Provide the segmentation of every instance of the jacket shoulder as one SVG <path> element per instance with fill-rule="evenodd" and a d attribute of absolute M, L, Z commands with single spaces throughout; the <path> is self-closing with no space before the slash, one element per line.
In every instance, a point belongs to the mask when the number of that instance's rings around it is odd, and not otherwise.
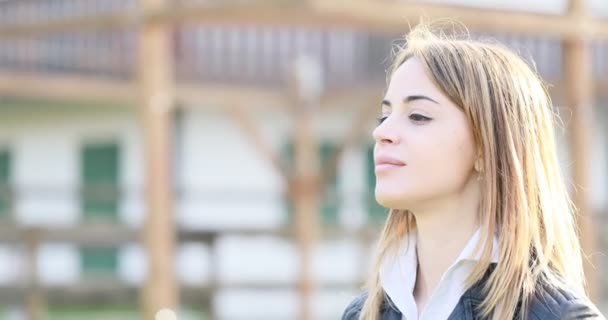
<path fill-rule="evenodd" d="M 590 320 L 605 320 L 604 316 L 602 315 L 594 304 L 585 297 L 568 290 L 545 287 L 535 294 L 534 298 L 530 302 L 529 309 L 529 315 L 528 319 L 535 320 L 577 320 L 581 319 Z"/>
<path fill-rule="evenodd" d="M 358 320 L 360 314 L 368 295 L 366 291 L 364 291 L 356 296 L 348 305 L 345 310 L 341 319 L 344 320 Z"/>

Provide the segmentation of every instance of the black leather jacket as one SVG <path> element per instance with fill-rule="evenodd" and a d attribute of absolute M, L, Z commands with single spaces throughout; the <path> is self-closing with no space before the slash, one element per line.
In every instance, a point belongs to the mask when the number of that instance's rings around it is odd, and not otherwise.
<path fill-rule="evenodd" d="M 605 320 L 596 307 L 586 299 L 582 297 L 577 297 L 574 293 L 543 286 L 530 301 L 526 312 L 528 320 L 576 320 L 580 319 L 591 320 Z M 487 277 L 484 277 L 481 281 L 466 291 L 461 298 L 449 317 L 448 320 L 473 320 L 482 319 L 478 313 L 477 310 L 483 298 L 481 289 L 483 282 Z M 342 320 L 358 320 L 359 315 L 363 305 L 367 297 L 367 293 L 364 292 L 351 302 L 343 314 Z M 385 294 L 386 302 L 380 307 L 380 320 L 402 320 L 402 315 Z"/>

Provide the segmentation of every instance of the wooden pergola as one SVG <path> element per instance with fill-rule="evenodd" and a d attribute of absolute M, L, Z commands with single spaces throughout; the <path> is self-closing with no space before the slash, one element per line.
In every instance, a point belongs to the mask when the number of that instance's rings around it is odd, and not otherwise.
<path fill-rule="evenodd" d="M 259 151 L 281 173 L 288 184 L 296 209 L 296 235 L 301 251 L 302 267 L 299 285 L 302 301 L 299 319 L 311 319 L 310 297 L 313 289 L 311 270 L 311 252 L 318 236 L 317 216 L 319 197 L 324 182 L 320 178 L 335 176 L 338 160 L 344 149 L 360 140 L 367 120 L 373 111 L 363 107 L 376 104 L 381 88 L 370 88 L 353 92 L 330 92 L 310 101 L 301 99 L 296 90 L 289 93 L 248 85 L 222 85 L 206 86 L 175 81 L 169 34 L 176 24 L 206 22 L 220 25 L 235 23 L 260 23 L 278 26 L 312 26 L 333 27 L 346 26 L 382 33 L 405 32 L 423 16 L 430 18 L 454 18 L 473 30 L 548 36 L 562 40 L 565 60 L 565 76 L 556 87 L 565 93 L 565 100 L 572 113 L 569 130 L 575 184 L 574 201 L 580 211 L 579 228 L 585 253 L 595 252 L 593 227 L 589 202 L 589 160 L 595 90 L 608 90 L 607 83 L 595 83 L 592 73 L 589 43 L 591 39 L 608 39 L 608 21 L 591 17 L 585 9 L 583 0 L 571 0 L 568 13 L 562 16 L 468 8 L 453 6 L 377 0 L 312 0 L 299 2 L 289 1 L 228 1 L 206 6 L 173 6 L 169 0 L 140 0 L 137 11 L 56 21 L 0 26 L 0 39 L 43 35 L 76 30 L 96 30 L 136 28 L 138 41 L 137 78 L 133 81 L 104 80 L 79 76 L 30 74 L 21 72 L 0 73 L 0 95 L 105 101 L 127 106 L 137 106 L 144 129 L 145 145 L 147 218 L 141 239 L 148 253 L 150 269 L 149 278 L 141 295 L 144 319 L 153 319 L 156 311 L 162 308 L 176 308 L 179 298 L 172 262 L 177 233 L 172 220 L 173 200 L 171 154 L 173 138 L 172 117 L 177 108 L 217 108 L 227 113 L 236 121 Z M 360 107 L 360 115 L 322 175 L 316 162 L 317 138 L 311 124 L 313 104 L 330 107 L 342 104 L 347 101 Z M 289 105 L 294 106 L 289 112 L 299 119 L 295 137 L 295 172 L 290 172 L 282 165 L 276 152 L 263 137 L 243 105 L 251 101 L 258 102 L 254 110 L 269 109 L 279 110 Z M 585 265 L 591 297 L 597 298 L 596 273 L 587 260 Z M 33 295 L 30 300 L 32 310 L 39 309 L 41 297 Z M 292 87 L 297 88 L 301 79 L 295 78 Z"/>

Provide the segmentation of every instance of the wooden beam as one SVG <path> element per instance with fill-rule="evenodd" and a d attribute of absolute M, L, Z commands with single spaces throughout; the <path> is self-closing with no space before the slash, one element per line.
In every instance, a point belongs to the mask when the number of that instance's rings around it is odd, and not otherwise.
<path fill-rule="evenodd" d="M 566 72 L 564 69 L 563 80 L 549 86 L 548 91 L 553 101 L 553 102 L 560 101 L 567 101 L 567 97 L 568 87 L 570 84 L 570 82 L 566 80 Z M 590 90 L 592 90 L 594 95 L 597 99 L 608 98 L 608 77 L 603 79 L 595 79 L 592 81 Z M 565 64 L 565 55 L 564 57 L 564 66 Z"/>
<path fill-rule="evenodd" d="M 22 23 L 10 25 L 4 25 L 0 26 L 0 39 L 5 38 L 10 38 L 32 36 L 40 36 L 64 32 L 79 32 L 85 30 L 94 30 L 109 29 L 124 28 L 136 26 L 139 22 L 139 16 L 127 13 L 118 13 L 116 14 L 107 14 L 85 17 L 76 17 L 63 19 L 38 22 L 27 24 Z"/>
<path fill-rule="evenodd" d="M 36 228 L 25 227 L 14 224 L 2 223 L 2 227 L 0 227 L 0 243 L 15 243 L 19 242 L 24 238 L 28 239 L 28 235 L 35 231 L 37 236 L 41 242 L 71 242 L 78 246 L 118 246 L 128 243 L 137 241 L 138 230 L 127 226 L 102 223 L 91 223 L 68 227 Z"/>
<path fill-rule="evenodd" d="M 269 4 L 202 6 L 175 7 L 150 10 L 140 13 L 122 13 L 82 18 L 71 18 L 59 21 L 42 22 L 26 25 L 0 26 L 0 37 L 20 37 L 28 35 L 38 35 L 61 32 L 133 27 L 149 21 L 177 24 L 182 23 L 243 24 L 260 24 L 289 26 L 342 27 L 352 27 L 384 33 L 404 33 L 410 25 L 418 23 L 421 15 L 432 19 L 441 18 L 453 18 L 463 23 L 472 30 L 518 33 L 530 35 L 542 35 L 563 38 L 571 38 L 583 34 L 596 38 L 608 38 L 608 22 L 597 18 L 589 18 L 584 25 L 578 25 L 571 17 L 555 15 L 473 8 L 449 5 L 406 3 L 372 0 L 313 0 L 303 4 L 277 6 Z"/>
<path fill-rule="evenodd" d="M 278 153 L 264 137 L 261 131 L 256 126 L 249 113 L 240 105 L 229 105 L 224 109 L 237 124 L 239 128 L 243 131 L 244 135 L 254 146 L 257 150 L 268 162 L 272 164 L 275 169 L 288 185 L 291 177 L 290 173 L 286 167 L 282 162 Z"/>
<path fill-rule="evenodd" d="M 261 87 L 254 84 L 250 85 L 206 84 L 186 83 L 179 83 L 176 89 L 176 95 L 180 108 L 193 109 L 215 110 L 220 111 L 229 106 L 246 106 L 247 110 L 270 111 L 277 111 L 283 109 L 289 103 L 289 99 L 281 92 L 281 88 L 271 87 Z"/>
<path fill-rule="evenodd" d="M 319 16 L 313 19 L 311 12 L 300 6 L 241 5 L 236 5 L 197 6 L 157 8 L 138 12 L 122 12 L 86 17 L 78 17 L 25 24 L 4 25 L 0 27 L 0 38 L 19 37 L 45 35 L 56 33 L 90 30 L 103 30 L 131 28 L 151 22 L 173 24 L 200 22 L 217 24 L 252 23 L 264 23 L 274 25 L 290 25 L 294 24 L 307 26 L 327 24 L 336 25 L 327 17 Z M 311 17 L 314 21 L 308 21 Z"/>
<path fill-rule="evenodd" d="M 95 77 L 64 74 L 55 74 L 24 72 L 4 72 L 0 73 L 0 96 L 9 96 L 21 98 L 60 99 L 95 102 L 95 106 L 101 103 L 123 106 L 137 106 L 138 88 L 136 81 L 102 79 Z M 233 85 L 184 83 L 175 88 L 175 94 L 180 107 L 191 109 L 222 110 L 226 105 L 247 105 L 248 109 L 263 110 L 279 110 L 288 104 L 288 100 L 279 88 L 263 87 L 252 85 Z"/>
<path fill-rule="evenodd" d="M 22 98 L 30 98 L 72 100 L 88 102 L 93 102 L 97 105 L 105 103 L 115 106 L 137 106 L 137 83 L 133 81 L 100 79 L 94 77 L 60 74 L 52 74 L 21 72 L 0 72 L 0 95 Z M 175 97 L 179 108 L 195 110 L 222 111 L 228 106 L 247 106 L 247 110 L 266 111 L 282 111 L 290 102 L 283 91 L 283 87 L 274 87 L 251 85 L 205 84 L 187 82 L 177 83 L 175 90 Z M 329 92 L 322 96 L 320 102 L 322 110 L 346 107 L 384 89 L 379 85 L 346 90 Z"/>
<path fill-rule="evenodd" d="M 487 9 L 449 5 L 415 3 L 411 2 L 406 3 L 393 1 L 363 0 L 352 1 L 348 0 L 312 0 L 314 10 L 326 16 L 333 15 L 337 17 L 347 18 L 351 24 L 378 31 L 391 33 L 398 32 L 405 33 L 410 25 L 414 25 L 420 22 L 421 17 L 432 19 L 453 19 L 464 24 L 468 29 L 476 31 L 488 31 L 516 33 L 530 35 L 549 36 L 559 38 L 571 38 L 584 35 L 591 37 L 602 38 L 608 37 L 608 22 L 600 19 L 589 17 L 584 25 L 579 24 L 577 20 L 569 16 L 564 16 L 523 12 Z"/>
<path fill-rule="evenodd" d="M 0 95 L 20 97 L 52 99 L 70 99 L 84 101 L 91 101 L 115 103 L 121 105 L 135 105 L 137 88 L 133 82 L 122 81 L 118 80 L 111 80 L 80 76 L 61 74 L 51 74 L 20 72 L 6 72 L 0 72 Z"/>
<path fill-rule="evenodd" d="M 590 203 L 591 175 L 590 168 L 591 148 L 593 137 L 593 106 L 594 102 L 593 77 L 591 55 L 588 37 L 581 36 L 577 38 L 567 39 L 564 44 L 565 68 L 564 81 L 566 89 L 566 102 L 571 111 L 572 117 L 569 122 L 570 126 L 568 131 L 570 152 L 573 164 L 572 169 L 572 176 L 575 186 L 573 193 L 573 201 L 578 211 L 578 228 L 581 244 L 584 254 L 584 267 L 589 297 L 596 302 L 598 291 L 597 274 L 593 266 L 593 254 L 595 250 L 595 231 Z M 569 15 L 581 23 L 587 19 L 582 0 L 570 0 Z"/>
<path fill-rule="evenodd" d="M 334 181 L 336 177 L 340 160 L 347 149 L 363 139 L 363 134 L 369 134 L 368 130 L 370 122 L 379 116 L 379 109 L 377 107 L 382 98 L 380 89 L 364 98 L 357 101 L 360 105 L 349 131 L 341 141 L 342 142 L 330 157 L 329 164 L 325 166 L 321 175 L 323 180 L 322 185 L 324 188 L 330 185 L 330 181 Z M 354 104 L 350 104 L 351 108 Z"/>
<path fill-rule="evenodd" d="M 56 228 L 34 228 L 2 223 L 0 227 L 0 243 L 13 244 L 22 242 L 32 230 L 36 230 L 41 243 L 48 242 L 70 242 L 77 246 L 118 246 L 137 241 L 140 229 L 114 224 L 87 224 L 75 226 Z M 287 240 L 296 238 L 294 230 L 290 228 L 272 228 L 268 229 L 240 229 L 227 231 L 201 230 L 179 230 L 177 235 L 180 241 L 187 242 L 199 242 L 211 246 L 219 238 L 224 236 L 259 237 L 271 236 Z M 375 238 L 380 230 L 369 226 L 352 230 L 347 230 L 337 227 L 326 227 L 320 230 L 320 237 L 329 240 L 359 238 L 370 240 Z"/>
<path fill-rule="evenodd" d="M 137 303 L 137 293 L 140 287 L 134 284 L 126 284 L 122 280 L 114 278 L 101 278 L 95 279 L 85 279 L 65 285 L 53 285 L 42 288 L 42 292 L 52 306 L 57 307 L 61 306 L 90 305 L 105 307 L 117 306 L 122 307 Z M 214 293 L 220 290 L 271 291 L 285 291 L 293 289 L 293 282 L 278 282 L 265 284 L 245 283 L 237 283 L 205 284 L 200 285 L 184 284 L 180 287 L 180 294 L 185 305 L 202 305 L 206 308 L 211 303 Z M 26 294 L 23 283 L 11 285 L 3 285 L 0 289 L 0 301 L 7 304 L 19 304 Z M 323 290 L 344 292 L 345 291 L 358 289 L 355 285 L 336 282 L 320 284 L 319 288 Z"/>
<path fill-rule="evenodd" d="M 143 231 L 143 240 L 148 260 L 148 274 L 142 294 L 142 319 L 154 319 L 157 311 L 164 308 L 175 309 L 179 303 L 178 290 L 174 263 L 176 234 L 175 236 L 174 201 L 174 172 L 172 138 L 175 101 L 174 76 L 172 53 L 171 30 L 167 25 L 150 22 L 141 27 L 138 34 L 139 44 L 139 83 L 141 90 L 141 115 L 143 122 L 145 149 L 145 196 L 148 210 Z M 166 0 L 139 0 L 141 11 L 162 10 L 170 3 Z"/>
<path fill-rule="evenodd" d="M 29 98 L 54 99 L 66 99 L 86 102 L 91 101 L 97 105 L 105 103 L 115 106 L 137 106 L 137 83 L 133 81 L 100 79 L 95 77 L 59 74 L 51 74 L 24 72 L 0 72 L 0 95 Z M 236 105 L 247 106 L 247 110 L 266 111 L 279 111 L 284 109 L 290 102 L 280 87 L 258 86 L 254 85 L 204 84 L 189 82 L 182 82 L 176 84 L 175 97 L 179 108 L 198 110 L 221 111 L 227 106 Z M 320 99 L 321 110 L 347 108 L 376 94 L 381 94 L 383 82 L 375 85 L 346 90 L 337 90 L 325 93 Z M 608 78 L 594 80 L 592 85 L 597 95 L 608 97 Z M 548 89 L 552 97 L 556 97 L 565 93 L 565 85 L 562 81 L 551 84 Z"/>
<path fill-rule="evenodd" d="M 123 280 L 113 277 L 108 278 L 102 277 L 83 279 L 76 282 L 63 285 L 47 285 L 40 288 L 41 293 L 51 306 L 57 306 L 91 305 L 102 306 L 108 306 L 115 305 L 122 306 L 136 304 L 138 294 L 139 286 L 134 284 L 127 284 Z M 210 300 L 212 293 L 216 286 L 202 286 L 184 285 L 180 290 L 184 297 L 185 303 L 200 305 Z M 10 285 L 3 285 L 0 289 L 0 300 L 4 303 L 19 303 L 27 293 L 26 285 L 22 283 L 17 283 Z M 45 316 L 38 319 L 47 319 L 46 313 Z"/>

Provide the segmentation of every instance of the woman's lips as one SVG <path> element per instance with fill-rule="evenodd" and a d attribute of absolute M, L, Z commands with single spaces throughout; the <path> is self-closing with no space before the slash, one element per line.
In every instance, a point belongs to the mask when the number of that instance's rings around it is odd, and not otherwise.
<path fill-rule="evenodd" d="M 376 173 L 389 171 L 392 170 L 400 168 L 406 166 L 406 163 L 395 158 L 387 155 L 378 155 L 374 157 L 375 167 L 375 171 Z"/>
<path fill-rule="evenodd" d="M 397 165 L 388 163 L 385 163 L 381 164 L 377 164 L 375 167 L 375 172 L 377 173 L 384 172 L 404 167 L 403 165 Z"/>

